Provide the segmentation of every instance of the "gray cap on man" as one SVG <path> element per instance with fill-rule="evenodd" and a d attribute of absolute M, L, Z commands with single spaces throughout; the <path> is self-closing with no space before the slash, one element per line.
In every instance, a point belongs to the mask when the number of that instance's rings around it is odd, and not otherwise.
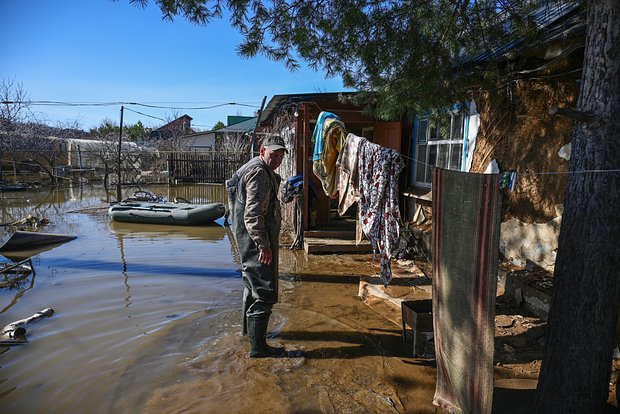
<path fill-rule="evenodd" d="M 281 136 L 275 135 L 270 135 L 265 138 L 262 144 L 262 146 L 271 150 L 274 151 L 282 149 L 287 153 L 289 152 L 286 148 L 284 140 Z"/>

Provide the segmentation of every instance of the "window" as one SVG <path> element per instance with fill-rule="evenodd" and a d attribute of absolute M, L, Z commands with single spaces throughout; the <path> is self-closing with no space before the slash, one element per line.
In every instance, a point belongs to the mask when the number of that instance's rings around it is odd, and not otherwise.
<path fill-rule="evenodd" d="M 370 127 L 368 127 L 362 128 L 362 136 L 372 142 L 373 141 L 374 131 L 374 126 Z"/>
<path fill-rule="evenodd" d="M 464 115 L 457 111 L 450 111 L 436 115 L 417 118 L 417 128 L 415 128 L 415 146 L 416 150 L 415 177 L 414 183 L 419 186 L 430 187 L 432 178 L 432 166 L 455 170 L 461 170 L 463 150 L 463 135 Z"/>

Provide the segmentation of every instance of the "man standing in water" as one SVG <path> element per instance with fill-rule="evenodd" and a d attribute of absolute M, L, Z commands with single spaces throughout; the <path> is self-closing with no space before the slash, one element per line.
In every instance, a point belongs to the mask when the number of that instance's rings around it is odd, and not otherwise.
<path fill-rule="evenodd" d="M 278 264 L 279 236 L 281 224 L 281 214 L 279 201 L 277 196 L 281 178 L 275 171 L 280 165 L 287 150 L 281 137 L 277 136 L 268 136 L 263 141 L 260 148 L 260 155 L 253 158 L 241 167 L 226 184 L 228 191 L 230 212 L 234 234 L 242 266 L 242 275 L 245 286 L 243 296 L 243 334 L 247 333 L 250 343 L 250 357 L 266 357 L 281 356 L 284 351 L 280 348 L 273 348 L 266 343 L 266 336 L 271 310 L 278 297 Z"/>

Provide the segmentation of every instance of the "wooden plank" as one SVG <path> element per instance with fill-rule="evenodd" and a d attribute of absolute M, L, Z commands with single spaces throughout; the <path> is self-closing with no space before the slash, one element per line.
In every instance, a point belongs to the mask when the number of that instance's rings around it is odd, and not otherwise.
<path fill-rule="evenodd" d="M 309 231 L 304 231 L 304 238 L 312 238 L 343 239 L 354 240 L 356 235 L 355 236 L 355 231 L 346 231 L 328 230 L 330 231 L 324 230 L 313 230 Z"/>
<path fill-rule="evenodd" d="M 372 251 L 371 244 L 367 241 L 363 241 L 360 245 L 356 245 L 354 240 L 349 240 L 325 238 L 304 238 L 304 248 L 307 254 L 345 253 L 368 253 Z"/>

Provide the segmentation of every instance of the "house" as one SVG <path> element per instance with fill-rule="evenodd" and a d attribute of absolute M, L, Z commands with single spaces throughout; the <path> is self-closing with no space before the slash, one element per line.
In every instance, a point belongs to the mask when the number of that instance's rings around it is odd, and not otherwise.
<path fill-rule="evenodd" d="M 482 63 L 493 60 L 507 82 L 494 89 L 483 89 L 471 84 L 470 99 L 451 107 L 420 112 L 393 122 L 380 122 L 367 115 L 364 108 L 342 100 L 353 93 L 325 93 L 276 95 L 270 100 L 260 117 L 259 133 L 278 133 L 284 137 L 292 151 L 280 168 L 283 178 L 303 174 L 304 185 L 301 226 L 306 235 L 313 231 L 331 231 L 341 227 L 342 221 L 333 208 L 333 202 L 320 191 L 320 184 L 312 172 L 311 137 L 320 111 L 330 111 L 340 116 L 348 131 L 371 139 L 375 143 L 399 150 L 406 160 L 406 171 L 400 175 L 402 218 L 416 227 L 421 239 L 420 246 L 429 246 L 432 191 L 431 185 L 432 169 L 437 167 L 480 173 L 494 169 L 500 172 L 513 171 L 517 172 L 516 185 L 512 191 L 505 190 L 502 215 L 501 250 L 505 257 L 518 264 L 532 263 L 547 269 L 553 266 L 567 176 L 568 164 L 572 134 L 572 121 L 550 115 L 551 107 L 574 107 L 578 95 L 583 57 L 583 38 L 585 31 L 585 9 L 578 0 L 546 4 L 534 14 L 533 19 L 540 29 L 535 39 L 503 38 L 492 50 L 462 61 L 459 66 L 462 76 L 475 72 Z M 285 227 L 296 220 L 290 208 L 284 213 Z M 430 247 L 425 252 L 430 258 Z"/>
<path fill-rule="evenodd" d="M 167 164 L 169 176 L 169 182 L 175 184 L 191 182 L 196 183 L 222 183 L 232 175 L 234 171 L 246 162 L 250 157 L 250 133 L 253 132 L 257 121 L 257 117 L 228 116 L 228 126 L 215 130 L 187 134 L 174 139 L 174 151 L 170 151 L 167 155 Z"/>
<path fill-rule="evenodd" d="M 194 133 L 194 132 L 191 126 L 191 122 L 193 118 L 186 114 L 185 114 L 180 117 L 150 132 L 149 138 L 159 140 L 166 140 L 180 137 L 185 135 Z"/>
<path fill-rule="evenodd" d="M 526 42 L 520 38 L 504 38 L 489 51 L 470 58 L 461 64 L 462 73 L 473 73 L 481 63 L 493 61 L 501 72 L 503 83 L 495 89 L 479 90 L 475 85 L 471 85 L 471 100 L 442 111 L 437 110 L 415 114 L 409 157 L 415 161 L 410 165 L 405 201 L 406 218 L 417 221 L 420 237 L 429 240 L 430 225 L 422 223 L 430 217 L 431 183 L 432 167 L 438 167 L 480 173 L 494 169 L 500 172 L 515 171 L 516 177 L 514 189 L 505 191 L 503 203 L 500 249 L 504 256 L 517 264 L 530 264 L 549 269 L 554 266 L 565 190 L 568 179 L 567 175 L 573 126 L 572 121 L 551 115 L 550 110 L 555 107 L 574 107 L 578 96 L 583 59 L 585 26 L 585 7 L 577 1 L 547 3 L 531 16 L 540 29 L 537 37 Z"/>
<path fill-rule="evenodd" d="M 227 126 L 222 128 L 208 131 L 189 134 L 178 138 L 178 146 L 180 150 L 198 152 L 218 150 L 219 151 L 231 151 L 248 150 L 249 146 L 249 139 L 245 138 L 247 134 L 253 131 L 256 125 L 257 117 L 236 116 L 227 116 Z"/>
<path fill-rule="evenodd" d="M 346 126 L 346 132 L 364 137 L 377 144 L 398 150 L 408 152 L 403 145 L 403 138 L 411 135 L 411 125 L 407 118 L 390 122 L 380 121 L 369 115 L 363 106 L 352 103 L 350 99 L 356 93 L 299 93 L 301 94 L 274 95 L 261 113 L 258 131 L 258 137 L 265 134 L 280 134 L 285 140 L 290 153 L 278 170 L 283 179 L 303 174 L 303 192 L 300 225 L 297 225 L 295 209 L 290 204 L 283 214 L 284 228 L 304 233 L 304 239 L 308 241 L 309 237 L 332 238 L 337 236 L 352 243 L 341 243 L 337 246 L 333 243 L 327 243 L 320 251 L 342 252 L 355 251 L 354 237 L 356 206 L 351 207 L 345 216 L 340 217 L 334 206 L 334 200 L 330 198 L 322 191 L 320 181 L 313 173 L 312 158 L 314 144 L 311 139 L 319 114 L 323 111 L 335 113 Z M 312 247 L 307 244 L 304 246 L 307 252 Z"/>
<path fill-rule="evenodd" d="M 185 151 L 199 152 L 210 151 L 214 150 L 215 146 L 215 135 L 214 131 L 207 131 L 203 132 L 199 132 L 186 135 L 182 136 L 177 139 L 177 146 L 178 150 Z"/>
<path fill-rule="evenodd" d="M 216 149 L 223 151 L 249 151 L 250 147 L 250 142 L 249 135 L 255 130 L 258 119 L 257 116 L 250 117 L 244 116 L 227 116 L 227 126 L 214 131 L 215 133 Z"/>

